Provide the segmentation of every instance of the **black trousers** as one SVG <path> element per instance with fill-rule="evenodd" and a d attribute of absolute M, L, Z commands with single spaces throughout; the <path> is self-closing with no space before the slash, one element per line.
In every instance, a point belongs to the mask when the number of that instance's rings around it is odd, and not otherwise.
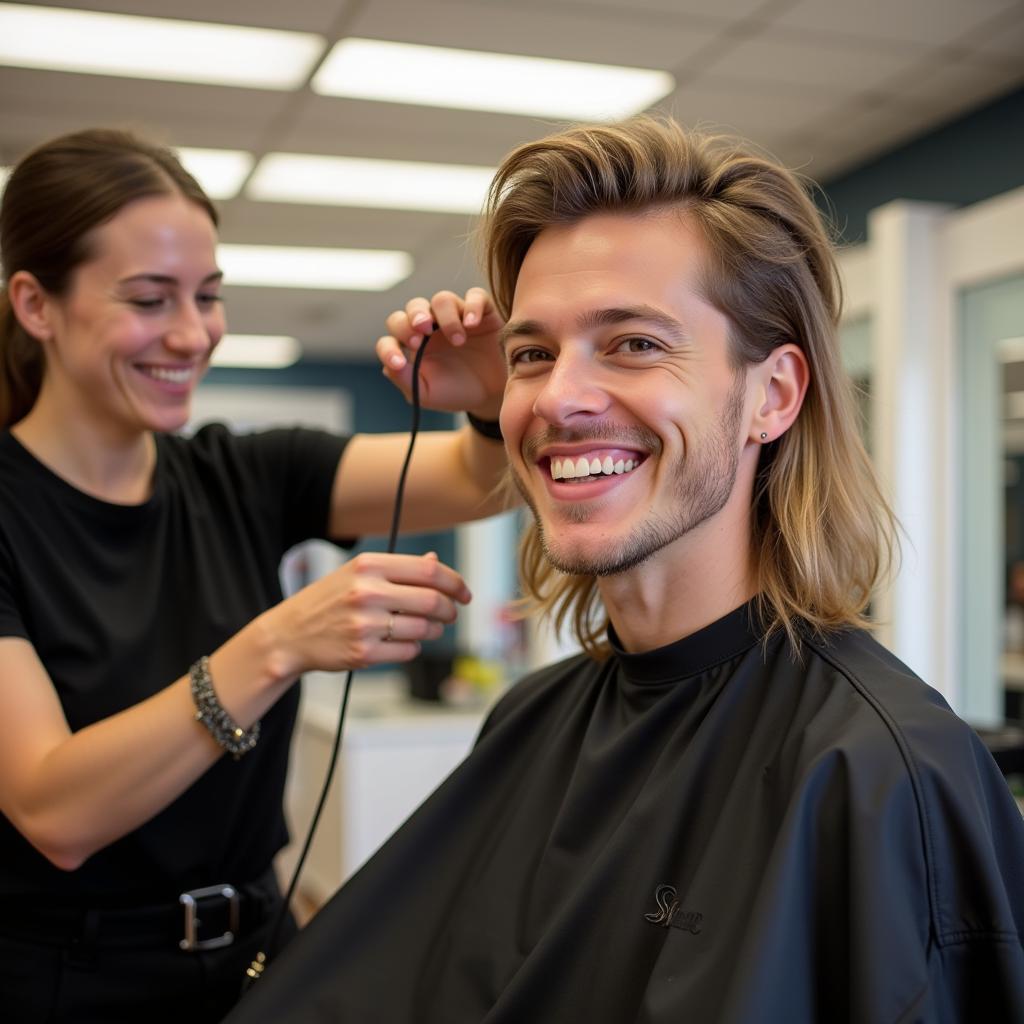
<path fill-rule="evenodd" d="M 242 994 L 247 968 L 258 951 L 266 950 L 281 901 L 275 882 L 269 899 L 254 901 L 250 895 L 240 934 L 229 946 L 189 952 L 179 949 L 177 930 L 164 935 L 145 914 L 124 916 L 88 911 L 75 916 L 73 929 L 49 927 L 62 919 L 49 914 L 23 918 L 26 907 L 11 915 L 9 906 L 0 908 L 0 1020 L 19 1024 L 217 1024 Z M 280 950 L 297 930 L 290 912 L 281 926 Z M 223 930 L 211 910 L 209 916 L 216 933 Z M 172 906 L 168 918 L 185 917 Z"/>

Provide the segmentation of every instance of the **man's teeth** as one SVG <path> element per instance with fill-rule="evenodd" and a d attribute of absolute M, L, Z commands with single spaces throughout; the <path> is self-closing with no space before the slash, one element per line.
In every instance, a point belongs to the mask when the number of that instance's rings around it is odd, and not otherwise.
<path fill-rule="evenodd" d="M 552 458 L 550 464 L 552 478 L 556 480 L 579 479 L 585 477 L 604 475 L 619 475 L 630 472 L 639 464 L 639 460 L 628 459 L 615 461 L 608 455 L 604 459 L 580 457 L 576 459 L 568 458 Z"/>

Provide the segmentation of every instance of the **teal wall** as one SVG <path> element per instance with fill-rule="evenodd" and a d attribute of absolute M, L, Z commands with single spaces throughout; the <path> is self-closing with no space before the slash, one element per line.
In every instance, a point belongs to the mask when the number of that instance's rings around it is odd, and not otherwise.
<path fill-rule="evenodd" d="M 991 102 L 821 184 L 827 201 L 822 205 L 831 206 L 844 241 L 855 244 L 866 239 L 868 212 L 894 199 L 942 202 L 958 206 L 968 205 L 1024 185 L 1024 87 Z"/>

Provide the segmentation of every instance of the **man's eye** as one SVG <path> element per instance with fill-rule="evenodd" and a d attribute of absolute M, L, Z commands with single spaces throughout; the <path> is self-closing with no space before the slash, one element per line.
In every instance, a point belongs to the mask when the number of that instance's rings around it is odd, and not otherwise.
<path fill-rule="evenodd" d="M 202 293 L 197 296 L 197 303 L 201 306 L 209 308 L 223 301 L 223 297 L 217 293 Z"/>
<path fill-rule="evenodd" d="M 657 350 L 659 347 L 655 342 L 648 338 L 642 337 L 629 337 L 622 340 L 618 346 L 620 351 L 633 352 L 639 353 Z"/>
<path fill-rule="evenodd" d="M 549 353 L 539 348 L 523 348 L 510 354 L 509 361 L 511 365 L 536 362 L 549 360 L 551 358 Z"/>

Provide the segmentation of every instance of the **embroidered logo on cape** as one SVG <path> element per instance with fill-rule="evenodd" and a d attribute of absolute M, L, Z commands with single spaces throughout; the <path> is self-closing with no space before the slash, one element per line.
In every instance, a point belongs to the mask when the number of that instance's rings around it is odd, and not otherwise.
<path fill-rule="evenodd" d="M 657 910 L 644 915 L 646 920 L 666 928 L 673 927 L 696 935 L 701 931 L 702 914 L 698 912 L 683 910 L 675 887 L 667 884 L 659 884 L 655 891 L 654 897 Z"/>

